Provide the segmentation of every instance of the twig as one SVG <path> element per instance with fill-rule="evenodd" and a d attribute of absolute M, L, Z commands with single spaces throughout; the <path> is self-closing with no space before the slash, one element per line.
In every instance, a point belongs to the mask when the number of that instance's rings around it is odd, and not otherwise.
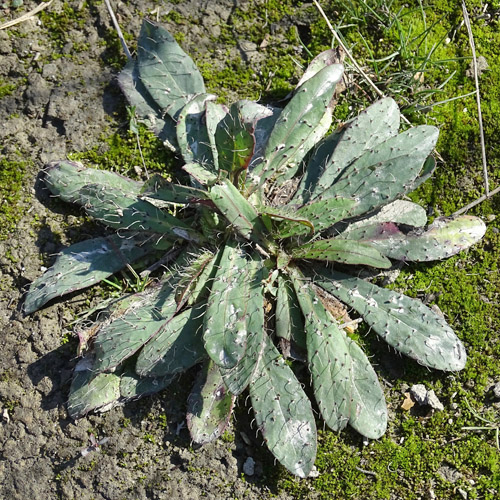
<path fill-rule="evenodd" d="M 475 417 L 481 421 L 492 425 L 486 426 L 470 426 L 462 427 L 461 430 L 471 430 L 476 431 L 487 430 L 491 430 L 495 431 L 495 435 L 496 447 L 500 451 L 500 426 L 495 426 L 493 422 L 482 417 L 473 409 L 467 399 L 464 395 L 464 399 L 469 410 Z"/>
<path fill-rule="evenodd" d="M 358 64 L 333 27 L 321 6 L 317 0 L 313 0 L 316 7 L 326 22 L 328 27 L 332 33 L 334 37 L 351 61 L 353 65 L 357 70 L 380 97 L 384 97 L 383 93 L 373 82 L 369 77 L 362 69 Z"/>
<path fill-rule="evenodd" d="M 313 0 L 316 7 L 327 24 L 334 37 L 340 46 L 345 52 L 348 57 L 355 68 L 361 75 L 365 80 L 381 98 L 385 97 L 384 93 L 378 88 L 366 73 L 362 69 L 354 58 L 349 50 L 343 42 L 338 34 L 330 22 L 324 11 L 321 6 L 317 0 Z M 403 115 L 401 115 L 402 119 L 408 124 L 410 124 L 409 120 Z"/>
<path fill-rule="evenodd" d="M 51 5 L 53 0 L 48 1 L 50 2 L 43 2 L 34 9 L 24 14 L 16 19 L 12 20 L 0 25 L 0 30 L 8 28 L 25 21 L 29 19 L 35 15 L 39 12 Z"/>
<path fill-rule="evenodd" d="M 372 476 L 376 479 L 378 479 L 378 475 L 377 473 L 372 471 L 366 470 L 358 466 L 355 466 L 355 469 L 360 472 L 364 473 L 364 474 Z"/>
<path fill-rule="evenodd" d="M 462 208 L 458 210 L 451 215 L 455 216 L 464 213 L 475 206 L 490 198 L 494 195 L 500 192 L 500 186 L 499 186 L 491 191 L 490 191 L 488 195 L 484 195 Z"/>
<path fill-rule="evenodd" d="M 114 26 L 116 30 L 121 43 L 125 53 L 128 60 L 132 60 L 132 56 L 127 46 L 124 38 L 112 8 L 109 0 L 105 0 L 106 5 Z"/>
<path fill-rule="evenodd" d="M 467 30 L 472 53 L 473 67 L 474 76 L 476 92 L 476 96 L 478 112 L 478 117 L 480 137 L 481 148 L 483 168 L 483 173 L 486 197 L 489 197 L 489 185 L 487 164 L 483 126 L 481 108 L 481 102 L 480 95 L 476 53 L 474 39 L 472 32 L 469 15 L 464 0 L 462 0 L 462 5 L 464 20 Z"/>

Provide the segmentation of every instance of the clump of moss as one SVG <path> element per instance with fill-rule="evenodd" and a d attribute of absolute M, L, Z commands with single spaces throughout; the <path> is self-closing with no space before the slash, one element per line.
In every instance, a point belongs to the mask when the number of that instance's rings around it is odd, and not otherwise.
<path fill-rule="evenodd" d="M 15 226 L 23 212 L 23 207 L 18 203 L 21 199 L 21 189 L 27 165 L 24 161 L 9 161 L 6 159 L 0 159 L 0 218 L 2 221 L 0 228 L 0 240 L 6 239 Z"/>
<path fill-rule="evenodd" d="M 6 83 L 4 80 L 0 79 L 0 99 L 6 96 L 12 95 L 17 86 L 15 85 L 17 84 L 10 83 Z"/>
<path fill-rule="evenodd" d="M 82 29 L 84 26 L 87 6 L 84 2 L 80 9 L 73 8 L 68 2 L 63 2 L 60 10 L 48 9 L 43 10 L 39 14 L 40 19 L 47 30 L 49 37 L 57 49 L 61 50 L 68 41 L 68 34 L 71 29 L 77 28 Z"/>
<path fill-rule="evenodd" d="M 101 144 L 88 151 L 70 154 L 71 160 L 85 161 L 98 166 L 103 169 L 114 171 L 131 178 L 144 177 L 149 172 L 162 173 L 168 176 L 174 172 L 175 158 L 174 154 L 167 150 L 160 140 L 152 133 L 140 124 L 137 135 L 129 130 L 120 129 L 109 137 L 103 137 Z"/>

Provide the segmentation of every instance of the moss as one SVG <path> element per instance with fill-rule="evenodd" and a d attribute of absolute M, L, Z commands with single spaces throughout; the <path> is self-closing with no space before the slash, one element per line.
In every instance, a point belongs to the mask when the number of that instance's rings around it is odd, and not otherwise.
<path fill-rule="evenodd" d="M 1 79 L 0 80 L 0 99 L 6 96 L 12 95 L 14 91 L 17 87 L 16 84 L 3 82 L 5 81 Z"/>
<path fill-rule="evenodd" d="M 111 170 L 132 178 L 137 178 L 140 171 L 143 178 L 147 175 L 146 171 L 163 173 L 168 175 L 174 170 L 175 158 L 173 154 L 165 149 L 161 141 L 144 127 L 139 125 L 139 136 L 128 130 L 120 130 L 108 137 L 103 136 L 101 145 L 88 151 L 70 154 L 70 159 L 89 162 L 97 165 L 101 168 Z"/>
<path fill-rule="evenodd" d="M 392 412 L 387 435 L 365 447 L 359 435 L 347 430 L 339 436 L 328 431 L 319 432 L 317 465 L 320 477 L 301 482 L 283 472 L 278 486 L 296 498 L 351 498 L 376 499 L 456 498 L 460 489 L 470 498 L 497 498 L 500 490 L 500 456 L 496 447 L 495 434 L 498 424 L 498 407 L 492 404 L 489 386 L 500 379 L 500 321 L 498 263 L 500 259 L 500 222 L 494 218 L 499 208 L 495 198 L 475 208 L 471 213 L 489 218 L 488 230 L 481 244 L 446 261 L 428 264 L 413 264 L 404 268 L 393 287 L 408 295 L 437 304 L 466 346 L 468 357 L 466 368 L 461 373 L 449 374 L 427 370 L 411 360 L 404 360 L 402 379 L 393 379 L 380 367 L 381 376 L 392 384 L 385 394 Z M 443 101 L 474 91 L 473 79 L 468 74 L 471 53 L 467 32 L 462 27 L 453 37 L 453 32 L 462 20 L 461 6 L 455 2 L 438 0 L 423 11 L 406 6 L 403 2 L 378 2 L 374 12 L 366 12 L 366 2 L 334 1 L 324 6 L 330 19 L 342 27 L 339 31 L 353 51 L 357 61 L 366 68 L 382 90 L 396 99 L 412 122 L 434 124 L 440 127 L 440 138 L 437 149 L 443 158 L 432 182 L 424 184 L 411 198 L 429 208 L 434 215 L 451 214 L 483 193 L 477 112 L 474 96 L 434 106 L 434 102 Z M 480 76 L 480 85 L 490 178 L 495 186 L 498 182 L 500 157 L 497 136 L 500 129 L 499 90 L 500 62 L 498 20 L 493 16 L 491 21 L 474 19 L 473 28 L 478 55 L 486 57 L 490 69 Z M 433 412 L 428 408 L 418 406 L 407 412 L 400 408 L 408 385 L 422 383 L 435 391 L 446 409 Z M 345 121 L 377 96 L 357 77 L 357 85 L 348 91 L 335 110 L 336 118 Z M 323 20 L 312 7 L 306 11 L 312 20 L 307 47 L 314 55 L 330 47 L 332 37 Z M 377 341 L 374 334 L 369 334 L 363 342 L 377 363 L 386 347 Z M 448 480 L 439 471 L 445 465 L 459 472 L 455 483 Z M 472 16 L 480 14 L 481 2 L 468 0 L 467 7 Z M 427 57 L 423 83 L 411 79 Z M 385 70 L 388 61 L 376 63 L 372 60 L 387 57 L 400 50 Z M 462 429 L 475 426 L 489 428 L 476 431 Z M 420 112 L 416 102 L 430 107 Z M 495 7 L 489 6 L 488 12 L 494 14 Z"/>
<path fill-rule="evenodd" d="M 21 190 L 26 169 L 27 163 L 23 161 L 9 161 L 5 159 L 0 159 L 0 218 L 3 220 L 0 231 L 0 240 L 6 239 L 8 235 L 15 227 L 23 212 L 23 207 L 20 202 L 22 195 Z"/>
<path fill-rule="evenodd" d="M 71 29 L 78 28 L 83 29 L 85 22 L 85 18 L 87 6 L 84 2 L 80 9 L 76 9 L 67 2 L 63 2 L 60 10 L 50 9 L 45 9 L 39 13 L 39 17 L 47 31 L 50 38 L 57 49 L 61 50 L 69 40 L 68 35 Z"/>
<path fill-rule="evenodd" d="M 231 100 L 235 93 L 242 98 L 273 102 L 286 96 L 294 87 L 300 73 L 299 64 L 303 63 L 295 28 L 287 28 L 286 18 L 294 16 L 297 10 L 297 2 L 282 2 L 266 1 L 247 5 L 245 10 L 241 7 L 234 8 L 227 24 L 220 23 L 220 34 L 211 40 L 211 47 L 210 61 L 205 53 L 191 53 L 200 69 L 210 92 L 217 94 L 225 101 Z M 250 44 L 251 49 L 246 52 L 246 47 Z M 213 63 L 222 60 L 222 64 Z M 289 44 L 292 39 L 295 45 Z"/>

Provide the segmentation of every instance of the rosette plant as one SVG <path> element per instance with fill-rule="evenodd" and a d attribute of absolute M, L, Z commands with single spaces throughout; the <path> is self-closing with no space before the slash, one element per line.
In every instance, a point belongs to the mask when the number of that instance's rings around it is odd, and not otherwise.
<path fill-rule="evenodd" d="M 163 255 L 161 270 L 143 291 L 114 299 L 101 310 L 91 328 L 79 333 L 81 359 L 75 368 L 67 411 L 75 418 L 163 389 L 183 372 L 199 364 L 200 371 L 187 402 L 187 422 L 193 441 L 205 444 L 219 437 L 230 421 L 236 398 L 247 390 L 258 428 L 271 453 L 294 475 L 308 477 L 316 456 L 316 407 L 329 428 L 337 431 L 349 425 L 367 438 L 379 438 L 386 430 L 387 412 L 383 391 L 373 368 L 334 307 L 338 300 L 355 312 L 391 347 L 432 369 L 456 371 L 465 367 L 466 350 L 444 318 L 418 301 L 358 278 L 361 268 L 389 269 L 395 261 L 428 261 L 446 258 L 477 242 L 485 233 L 485 224 L 476 217 L 438 218 L 428 227 L 425 209 L 402 198 L 431 176 L 436 164 L 431 155 L 439 135 L 435 127 L 423 125 L 400 132 L 400 113 L 394 99 L 381 99 L 330 135 L 335 87 L 343 75 L 343 66 L 333 63 L 330 50 L 314 59 L 283 110 L 243 99 L 227 107 L 206 91 L 202 77 L 193 62 L 164 28 L 148 20 L 143 23 L 136 60 L 129 62 L 119 76 L 119 84 L 138 117 L 181 157 L 190 182 L 180 186 L 157 174 L 144 183 L 69 161 L 54 162 L 47 167 L 44 181 L 53 195 L 82 207 L 88 215 L 117 232 L 72 245 L 61 252 L 53 266 L 31 285 L 23 307 L 28 315 L 52 299 L 96 283 L 128 266 Z M 305 362 L 310 373 L 312 404 L 293 370 L 296 360 Z"/>

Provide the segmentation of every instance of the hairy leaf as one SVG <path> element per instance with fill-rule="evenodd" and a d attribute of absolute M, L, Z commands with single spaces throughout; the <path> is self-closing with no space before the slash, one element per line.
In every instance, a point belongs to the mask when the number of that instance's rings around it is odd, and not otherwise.
<path fill-rule="evenodd" d="M 211 361 L 207 361 L 204 365 L 202 369 L 199 373 L 192 391 L 188 399 L 187 422 L 191 437 L 193 441 L 199 444 L 205 444 L 213 441 L 221 435 L 229 424 L 236 397 L 228 392 L 220 373 L 217 365 Z"/>
<path fill-rule="evenodd" d="M 182 155 L 186 163 L 195 162 L 215 168 L 214 157 L 210 146 L 209 137 L 205 121 L 205 106 L 208 101 L 214 100 L 216 96 L 209 94 L 198 94 L 191 99 L 180 111 L 177 118 L 176 127 L 177 140 Z"/>
<path fill-rule="evenodd" d="M 138 66 L 140 78 L 150 95 L 161 109 L 166 112 L 175 120 L 179 112 L 195 94 L 205 93 L 205 87 L 201 74 L 192 60 L 180 47 L 170 33 L 155 22 L 146 19 L 142 25 L 138 43 Z"/>
<path fill-rule="evenodd" d="M 444 218 L 438 218 L 426 229 L 414 229 L 409 232 L 403 232 L 395 223 L 387 222 L 364 226 L 349 232 L 348 237 L 358 241 L 367 243 L 376 248 L 383 254 L 391 258 L 406 261 L 429 261 L 447 258 L 477 243 L 485 234 L 486 226 L 481 219 L 471 216 L 461 216 L 454 219 Z"/>
<path fill-rule="evenodd" d="M 376 102 L 358 115 L 355 119 L 348 123 L 340 133 L 320 145 L 311 159 L 298 192 L 307 199 L 315 199 L 330 188 L 344 171 L 348 167 L 365 153 L 371 154 L 376 146 L 397 135 L 400 124 L 400 116 L 398 106 L 392 98 L 385 98 Z M 343 196 L 333 188 L 332 192 L 329 196 L 335 195 Z"/>
<path fill-rule="evenodd" d="M 70 391 L 67 407 L 69 415 L 73 418 L 79 418 L 94 410 L 103 412 L 107 411 L 116 405 L 120 397 L 120 378 L 119 374 L 113 373 L 103 373 L 96 376 L 92 366 L 92 361 L 90 357 L 86 357 L 79 361 L 75 369 Z"/>
<path fill-rule="evenodd" d="M 149 129 L 152 130 L 167 148 L 174 152 L 178 151 L 175 121 L 169 116 L 164 114 L 159 106 L 150 95 L 140 79 L 138 67 L 136 61 L 129 61 L 119 74 L 117 80 L 122 91 L 133 108 L 135 113 L 135 118 Z"/>
<path fill-rule="evenodd" d="M 247 319 L 252 310 L 247 308 L 253 307 L 252 295 L 255 291 L 252 282 L 255 276 L 259 271 L 260 262 L 251 258 L 245 251 L 240 248 L 234 240 L 229 240 L 224 249 L 212 287 L 204 320 L 204 339 L 207 352 L 213 361 L 219 366 L 225 368 L 233 368 L 244 358 L 249 334 Z"/>
<path fill-rule="evenodd" d="M 466 355 L 464 347 L 451 328 L 443 318 L 419 301 L 393 291 L 381 288 L 355 277 L 324 269 L 317 270 L 319 274 L 314 277 L 315 283 L 358 312 L 372 329 L 393 348 L 416 360 L 421 364 L 436 369 L 451 371 L 463 369 L 466 361 Z"/>
<path fill-rule="evenodd" d="M 62 251 L 57 258 L 55 263 L 40 277 L 35 280 L 31 285 L 25 300 L 23 308 L 25 314 L 29 314 L 37 310 L 52 299 L 93 285 L 124 268 L 129 264 L 147 254 L 150 249 L 138 245 L 135 240 L 121 237 L 117 235 L 106 237 L 100 237 L 74 244 Z"/>
<path fill-rule="evenodd" d="M 206 354 L 203 348 L 202 333 L 203 315 L 205 311 L 205 305 L 186 310 L 164 322 L 149 342 L 145 344 L 137 359 L 135 370 L 139 376 L 160 377 L 183 372 L 205 358 Z"/>
<path fill-rule="evenodd" d="M 350 265 L 365 265 L 377 268 L 386 269 L 391 267 L 391 261 L 386 257 L 381 254 L 379 250 L 368 244 L 359 242 L 354 240 L 335 239 L 318 240 L 298 247 L 292 250 L 292 255 L 294 259 L 307 259 L 332 261 Z"/>
<path fill-rule="evenodd" d="M 174 282 L 165 281 L 163 284 L 152 287 L 143 292 L 126 297 L 122 300 L 120 311 L 112 313 L 109 321 L 105 323 L 99 328 L 94 342 L 95 358 L 93 370 L 98 373 L 112 369 L 137 352 L 147 341 L 158 333 L 163 325 L 171 320 L 177 309 L 177 303 L 175 299 Z"/>
<path fill-rule="evenodd" d="M 316 453 L 316 428 L 314 415 L 309 400 L 303 390 L 301 385 L 290 368 L 285 362 L 269 339 L 265 336 L 264 352 L 253 381 L 250 385 L 250 397 L 258 427 L 261 432 L 268 447 L 278 461 L 294 474 L 303 478 L 308 476 L 314 464 Z"/>
<path fill-rule="evenodd" d="M 289 171 L 295 173 L 301 161 L 315 142 L 321 138 L 328 129 L 331 118 L 330 102 L 334 92 L 336 84 L 342 76 L 344 68 L 340 65 L 333 65 L 325 68 L 304 83 L 280 114 L 272 131 L 265 149 L 263 161 L 251 171 L 250 178 L 255 187 L 261 187 L 264 183 L 281 175 L 289 177 Z"/>
<path fill-rule="evenodd" d="M 82 188 L 87 185 L 91 184 L 103 189 L 110 189 L 116 192 L 127 194 L 131 196 L 139 194 L 141 187 L 140 183 L 122 176 L 114 172 L 85 167 L 80 163 L 66 160 L 49 163 L 45 171 L 45 183 L 53 195 L 57 196 L 64 201 L 81 205 L 85 205 L 85 199 L 82 198 Z"/>

